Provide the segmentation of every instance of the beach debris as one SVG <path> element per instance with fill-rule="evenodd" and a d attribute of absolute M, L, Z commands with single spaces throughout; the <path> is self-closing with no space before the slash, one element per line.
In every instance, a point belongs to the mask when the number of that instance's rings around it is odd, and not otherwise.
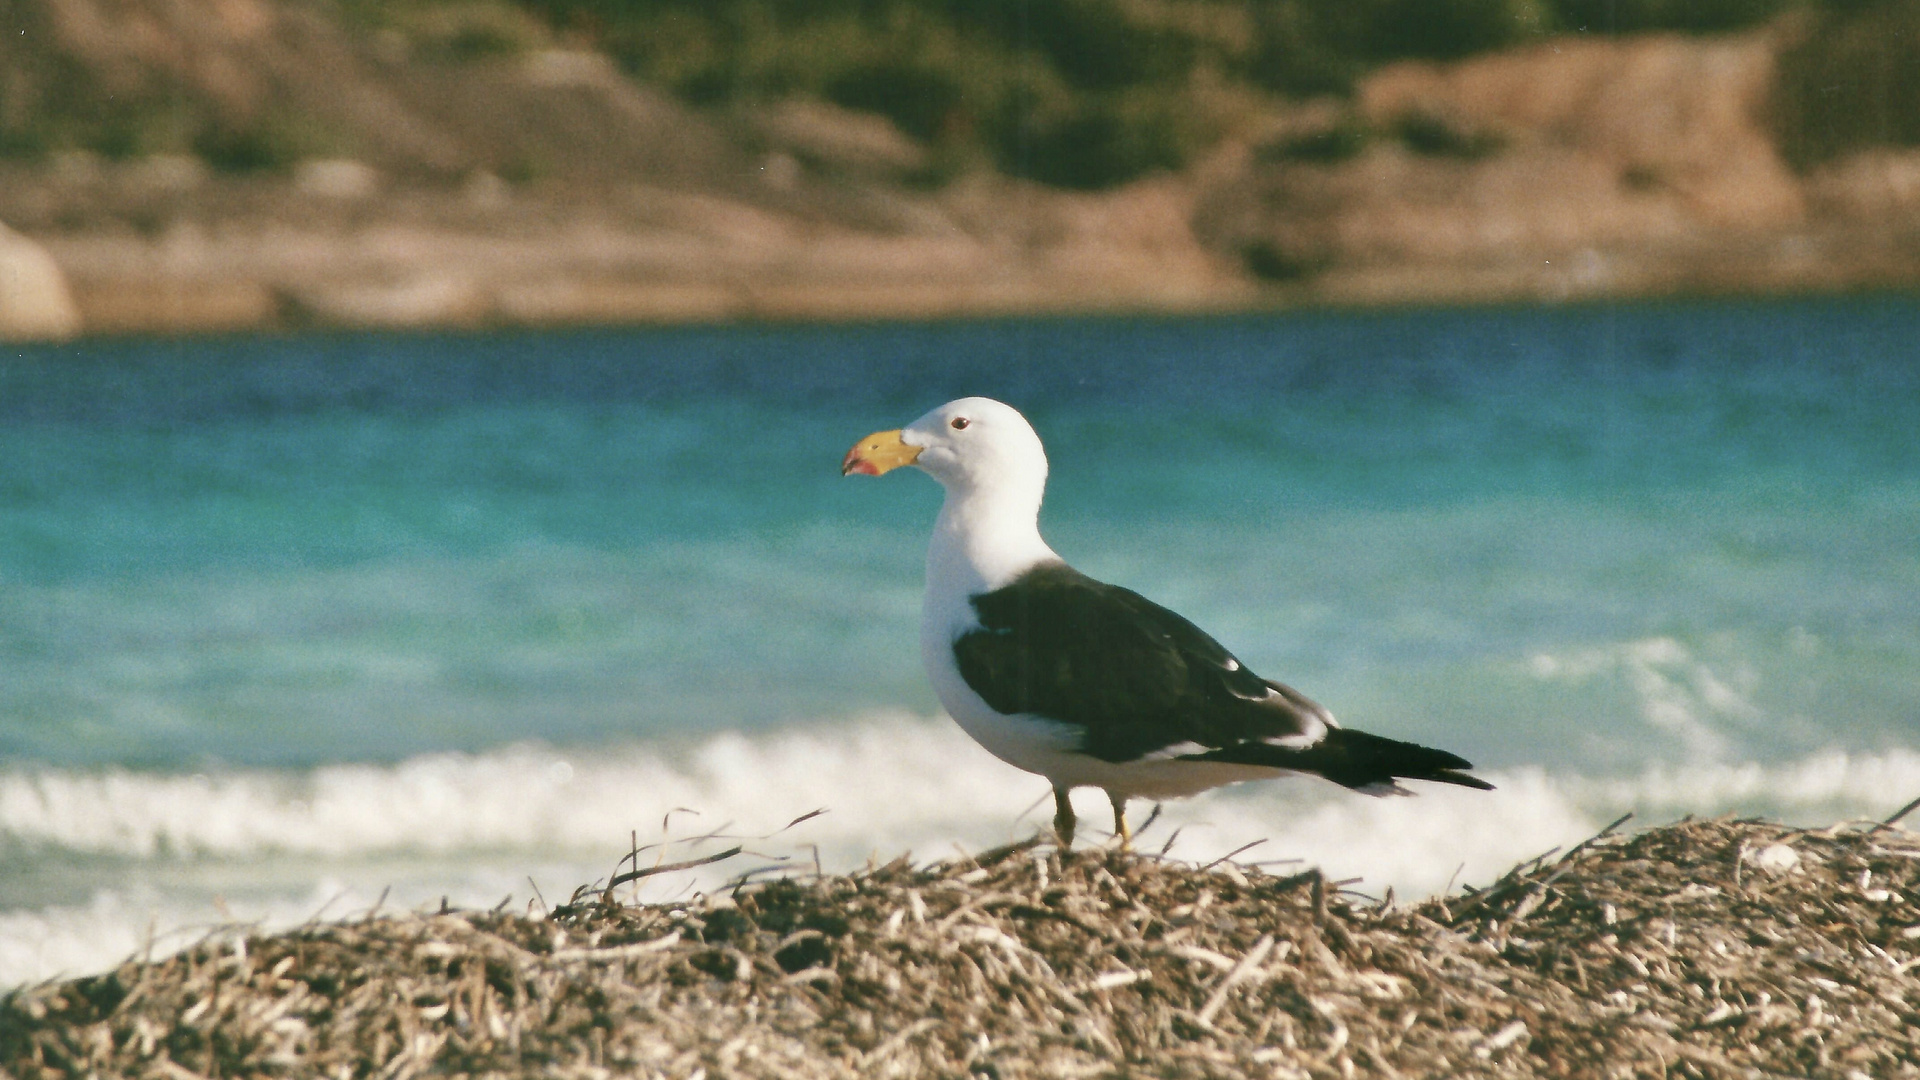
<path fill-rule="evenodd" d="M 1485 888 L 1398 906 L 1308 872 L 1281 877 L 1231 862 L 1205 867 L 1102 849 L 1064 854 L 1034 841 L 921 866 L 903 858 L 850 875 L 745 873 L 724 893 L 663 904 L 627 904 L 601 884 L 538 916 L 491 911 L 384 912 L 267 935 L 231 927 L 178 954 L 90 977 L 18 989 L 0 999 L 0 1071 L 20 1079 L 94 1074 L 163 1077 L 462 1074 L 674 1077 L 1105 1076 L 1354 1078 L 1458 1075 L 1548 1077 L 1920 1077 L 1920 834 L 1871 822 L 1812 831 L 1724 818 L 1598 836 L 1566 853 L 1528 860 Z"/>
<path fill-rule="evenodd" d="M 1742 857 L 1750 864 L 1765 871 L 1776 874 L 1791 872 L 1799 867 L 1800 857 L 1793 847 L 1784 843 L 1774 843 L 1758 849 L 1745 852 Z"/>

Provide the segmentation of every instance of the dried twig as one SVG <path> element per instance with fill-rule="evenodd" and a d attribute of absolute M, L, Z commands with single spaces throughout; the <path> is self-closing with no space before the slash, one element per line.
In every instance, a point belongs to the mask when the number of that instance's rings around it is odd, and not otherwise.
<path fill-rule="evenodd" d="M 1920 809 L 1920 797 L 1916 797 L 1887 818 L 1875 825 L 1871 832 L 1877 833 L 1891 828 L 1917 809 Z"/>
<path fill-rule="evenodd" d="M 617 875 L 610 880 L 605 888 L 607 892 L 622 884 L 665 873 L 689 869 L 725 860 L 741 853 L 742 847 L 736 846 L 711 855 L 672 863 L 662 864 Z"/>

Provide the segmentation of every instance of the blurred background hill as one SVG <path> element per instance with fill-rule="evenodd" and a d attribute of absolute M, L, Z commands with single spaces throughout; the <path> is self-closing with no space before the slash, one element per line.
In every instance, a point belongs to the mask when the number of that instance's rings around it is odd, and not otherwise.
<path fill-rule="evenodd" d="M 1920 280 L 1920 2 L 1837 0 L 1016 0 L 6 0 L 0 12 L 0 324 L 17 336 L 311 326 L 435 326 L 1113 310 L 1217 310 L 1282 304 L 1459 301 L 1904 287 Z"/>

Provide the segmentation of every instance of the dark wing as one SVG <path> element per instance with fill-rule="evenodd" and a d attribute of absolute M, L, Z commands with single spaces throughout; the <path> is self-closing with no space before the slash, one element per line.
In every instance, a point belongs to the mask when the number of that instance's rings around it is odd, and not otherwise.
<path fill-rule="evenodd" d="M 1079 726 L 1086 731 L 1081 751 L 1106 761 L 1129 761 L 1173 745 L 1192 744 L 1208 749 L 1317 733 L 1335 726 L 1328 712 L 1296 691 L 1253 674 L 1214 639 L 1182 617 L 1129 590 L 1093 579 L 1061 563 L 1044 563 L 1005 587 L 971 598 L 982 628 L 964 633 L 953 645 L 960 673 L 970 687 L 998 712 L 1035 714 Z"/>
<path fill-rule="evenodd" d="M 1182 755 L 1182 760 L 1209 761 L 1266 766 L 1296 772 L 1313 773 L 1344 786 L 1373 794 L 1410 794 L 1396 780 L 1417 779 L 1493 791 L 1493 785 L 1466 772 L 1471 763 L 1450 752 L 1378 736 L 1352 729 L 1333 728 L 1321 739 L 1307 746 L 1283 746 L 1261 741 L 1248 741 L 1198 754 Z"/>

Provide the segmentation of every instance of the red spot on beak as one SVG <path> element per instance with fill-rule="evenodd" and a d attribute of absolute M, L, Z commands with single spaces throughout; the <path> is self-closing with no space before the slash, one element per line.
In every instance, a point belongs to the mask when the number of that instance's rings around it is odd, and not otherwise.
<path fill-rule="evenodd" d="M 861 456 L 860 447 L 856 445 L 847 454 L 843 460 L 842 471 L 843 476 L 855 474 L 874 476 L 879 476 L 879 470 L 870 462 Z"/>

